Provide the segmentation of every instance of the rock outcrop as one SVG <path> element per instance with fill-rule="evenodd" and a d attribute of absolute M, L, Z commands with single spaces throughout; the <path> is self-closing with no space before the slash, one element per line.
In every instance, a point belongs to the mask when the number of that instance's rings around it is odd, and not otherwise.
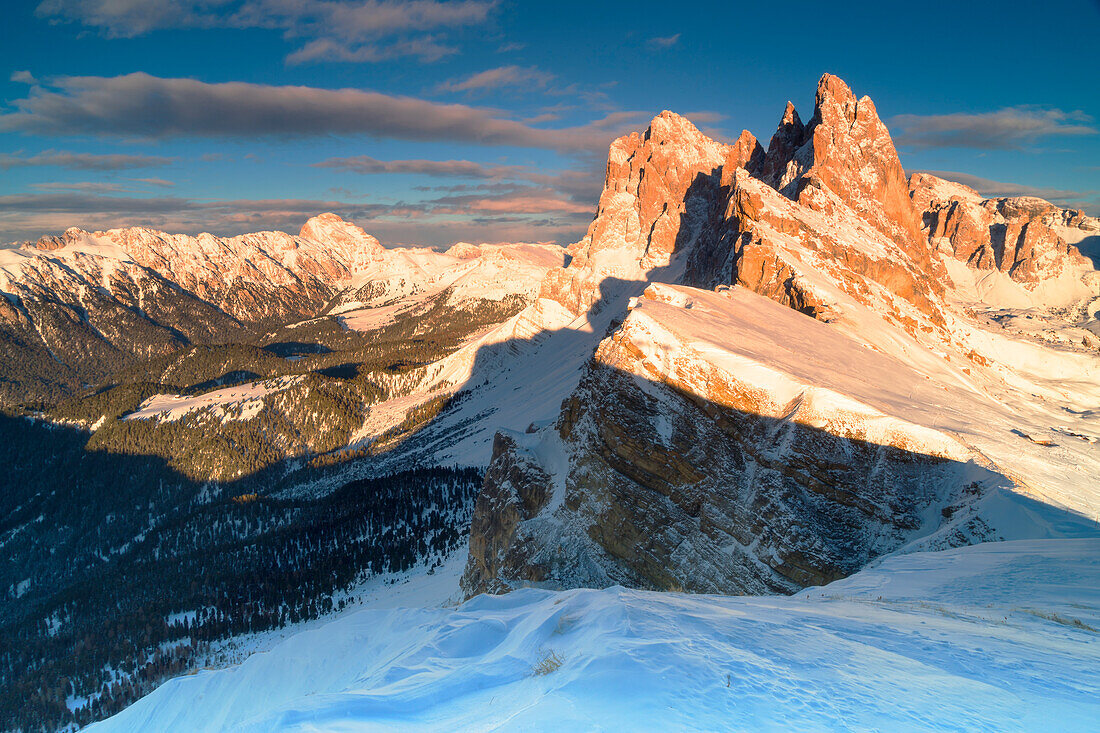
<path fill-rule="evenodd" d="M 565 270 L 549 273 L 540 295 L 557 301 L 580 315 L 600 298 L 600 283 L 609 278 L 642 283 L 654 269 L 669 267 L 675 254 L 691 249 L 716 203 L 724 163 L 731 156 L 737 162 L 745 154 L 750 161 L 755 150 L 746 139 L 731 148 L 709 139 L 682 116 L 666 111 L 657 116 L 643 135 L 635 133 L 615 140 L 610 147 L 605 184 L 594 219 L 584 238 L 571 247 L 572 262 Z"/>
<path fill-rule="evenodd" d="M 942 327 L 943 276 L 920 229 L 919 221 L 896 150 L 870 99 L 857 100 L 842 80 L 827 74 L 819 82 L 815 114 L 806 126 L 789 103 L 766 153 L 747 130 L 729 147 L 709 140 L 685 119 L 667 111 L 654 119 L 646 133 L 619 138 L 610 147 L 607 175 L 597 214 L 585 237 L 570 249 L 574 259 L 567 269 L 549 274 L 540 292 L 580 315 L 605 296 L 600 286 L 610 278 L 636 283 L 633 296 L 651 279 L 702 286 L 740 284 L 818 318 L 838 318 L 836 288 L 912 331 Z M 801 254 L 815 252 L 813 263 Z"/>
<path fill-rule="evenodd" d="M 918 262 L 925 261 L 919 229 L 919 220 L 908 194 L 907 180 L 888 130 L 879 118 L 873 101 L 867 96 L 857 100 L 848 86 L 836 76 L 825 74 L 818 83 L 814 114 L 809 124 L 802 128 L 790 103 L 768 153 L 768 168 L 782 174 L 767 181 L 789 197 L 813 208 L 826 208 L 828 203 L 819 201 L 807 189 L 824 187 L 893 239 Z"/>
<path fill-rule="evenodd" d="M 1031 291 L 1045 281 L 1076 275 L 1093 267 L 1064 236 L 1072 238 L 1075 242 L 1100 233 L 1100 221 L 1087 217 L 1080 211 L 1064 210 L 1036 197 L 1020 197 L 986 199 L 969 187 L 918 172 L 910 178 L 910 194 L 914 203 L 922 212 L 922 222 L 927 237 L 935 247 L 942 243 L 950 255 L 977 270 L 1001 272 Z"/>

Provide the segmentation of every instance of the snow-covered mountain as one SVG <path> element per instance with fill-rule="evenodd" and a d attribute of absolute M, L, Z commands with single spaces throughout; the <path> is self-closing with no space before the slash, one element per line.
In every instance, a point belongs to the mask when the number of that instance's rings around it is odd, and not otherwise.
<path fill-rule="evenodd" d="M 0 249 L 0 325 L 4 337 L 0 361 L 5 377 L 4 402 L 23 401 L 32 396 L 55 397 L 79 389 L 82 383 L 94 383 L 131 364 L 193 345 L 239 341 L 267 330 L 320 315 L 337 307 L 355 317 L 354 308 L 388 304 L 394 315 L 447 290 L 450 305 L 481 299 L 499 301 L 509 296 L 530 297 L 547 270 L 562 264 L 562 248 L 551 245 L 457 245 L 446 254 L 429 249 L 388 249 L 358 227 L 329 212 L 309 219 L 296 237 L 282 232 L 261 232 L 231 237 L 173 235 L 138 227 L 91 233 L 76 229 L 13 249 Z"/>
<path fill-rule="evenodd" d="M 549 273 L 541 294 L 573 312 L 593 314 L 593 303 L 620 313 L 550 426 L 499 435 L 474 520 L 465 586 L 470 593 L 536 582 L 570 586 L 628 585 L 702 592 L 788 592 L 848 575 L 876 556 L 898 550 L 1055 535 L 1100 520 L 1094 477 L 1099 474 L 1100 343 L 1095 338 L 1100 276 L 1072 244 L 1096 229 L 1098 221 L 1032 199 L 982 200 L 969 190 L 922 174 L 907 181 L 887 131 L 868 98 L 857 99 L 842 81 L 826 74 L 818 86 L 815 113 L 806 126 L 789 105 L 765 154 L 746 131 L 732 147 L 710 141 L 683 118 L 663 112 L 645 133 L 614 142 L 598 215 L 567 268 Z M 1065 519 L 1025 521 L 1032 508 L 1023 495 L 1059 508 Z M 1024 304 L 1031 329 L 1014 325 Z"/>

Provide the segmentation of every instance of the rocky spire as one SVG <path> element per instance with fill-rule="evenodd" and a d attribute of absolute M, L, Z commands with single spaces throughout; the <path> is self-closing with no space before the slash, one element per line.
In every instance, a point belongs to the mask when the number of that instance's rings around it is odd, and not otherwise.
<path fill-rule="evenodd" d="M 770 141 L 760 177 L 774 187 L 780 189 L 788 167 L 793 162 L 796 153 L 806 141 L 806 130 L 792 102 L 788 101 L 780 122 Z"/>
<path fill-rule="evenodd" d="M 731 185 L 734 173 L 739 168 L 745 168 L 751 175 L 761 175 L 765 159 L 765 152 L 755 136 L 747 130 L 743 130 L 739 137 L 730 148 L 723 163 L 721 182 L 723 186 Z"/>
<path fill-rule="evenodd" d="M 579 314 L 599 298 L 599 285 L 608 277 L 641 281 L 649 271 L 669 264 L 674 253 L 688 247 L 696 234 L 699 223 L 684 213 L 717 200 L 720 171 L 729 156 L 739 161 L 741 153 L 706 136 L 685 118 L 668 110 L 655 117 L 644 134 L 634 133 L 615 140 L 610 146 L 605 184 L 595 217 L 584 238 L 571 248 L 573 259 L 569 268 L 549 274 L 541 293 Z M 755 139 L 738 141 L 747 152 L 746 164 L 752 160 Z"/>
<path fill-rule="evenodd" d="M 873 224 L 920 259 L 924 248 L 917 214 L 909 198 L 907 179 L 887 128 L 880 119 L 870 97 L 857 99 L 844 81 L 831 74 L 824 74 L 818 82 L 814 116 L 804 128 L 792 105 L 788 103 L 781 122 L 769 146 L 762 178 L 788 197 L 812 207 L 828 205 L 811 189 L 824 188 L 861 213 Z"/>

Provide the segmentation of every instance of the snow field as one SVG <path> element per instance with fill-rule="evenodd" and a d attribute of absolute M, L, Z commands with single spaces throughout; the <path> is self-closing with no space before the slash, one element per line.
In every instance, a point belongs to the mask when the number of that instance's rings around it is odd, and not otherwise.
<path fill-rule="evenodd" d="M 1055 721 L 1061 731 L 1093 731 L 1100 716 L 1100 539 L 1009 542 L 893 557 L 845 580 L 791 597 L 694 596 L 613 588 L 556 592 L 530 588 L 502 596 L 479 596 L 456 608 L 370 609 L 348 614 L 325 626 L 301 632 L 265 654 L 255 654 L 238 667 L 175 679 L 94 730 L 506 730 L 1041 730 Z"/>

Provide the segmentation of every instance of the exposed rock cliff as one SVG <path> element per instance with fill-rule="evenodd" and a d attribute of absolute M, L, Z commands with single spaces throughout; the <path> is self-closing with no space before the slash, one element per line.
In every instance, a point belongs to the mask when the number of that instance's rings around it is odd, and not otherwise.
<path fill-rule="evenodd" d="M 803 128 L 790 102 L 767 154 L 768 183 L 789 197 L 813 208 L 826 208 L 829 204 L 816 198 L 807 188 L 826 188 L 855 210 L 866 220 L 890 236 L 918 262 L 925 260 L 917 215 L 909 198 L 906 177 L 888 131 L 878 116 L 874 103 L 868 96 L 857 100 L 846 84 L 836 76 L 824 74 L 818 84 L 814 114 L 809 124 Z"/>
<path fill-rule="evenodd" d="M 573 259 L 566 269 L 550 273 L 542 287 L 541 297 L 552 298 L 579 315 L 600 298 L 599 284 L 607 278 L 643 282 L 656 268 L 668 268 L 675 253 L 689 250 L 707 222 L 717 199 L 723 165 L 729 158 L 740 164 L 747 154 L 746 164 L 753 158 L 755 140 L 741 139 L 736 146 L 728 147 L 706 137 L 686 119 L 666 110 L 653 120 L 645 135 L 633 134 L 615 140 L 610 147 L 605 184 L 594 219 L 584 238 L 569 248 Z"/>
<path fill-rule="evenodd" d="M 910 196 L 922 213 L 923 227 L 931 243 L 977 271 L 999 271 L 1031 292 L 1051 281 L 1061 281 L 1066 302 L 1082 296 L 1075 282 L 1081 280 L 1082 273 L 1094 269 L 1073 245 L 1087 237 L 1100 235 L 1100 221 L 1086 216 L 1081 211 L 1063 210 L 1041 199 L 1030 197 L 985 199 L 972 189 L 928 174 L 917 173 L 910 178 Z"/>
<path fill-rule="evenodd" d="M 896 360 L 865 349 L 833 329 L 740 288 L 725 294 L 654 284 L 612 336 L 605 340 L 554 426 L 534 435 L 500 434 L 473 521 L 469 564 L 464 582 L 468 592 L 500 591 L 528 581 L 599 587 L 614 583 L 653 588 L 732 593 L 786 592 L 844 577 L 876 556 L 938 531 L 942 545 L 997 537 L 997 530 L 974 516 L 974 500 L 1007 480 L 975 463 L 982 458 L 954 438 L 929 426 L 929 414 L 904 406 L 906 401 L 938 399 L 924 377 Z M 836 362 L 855 374 L 875 374 L 882 387 L 862 386 L 856 376 L 832 373 Z"/>

